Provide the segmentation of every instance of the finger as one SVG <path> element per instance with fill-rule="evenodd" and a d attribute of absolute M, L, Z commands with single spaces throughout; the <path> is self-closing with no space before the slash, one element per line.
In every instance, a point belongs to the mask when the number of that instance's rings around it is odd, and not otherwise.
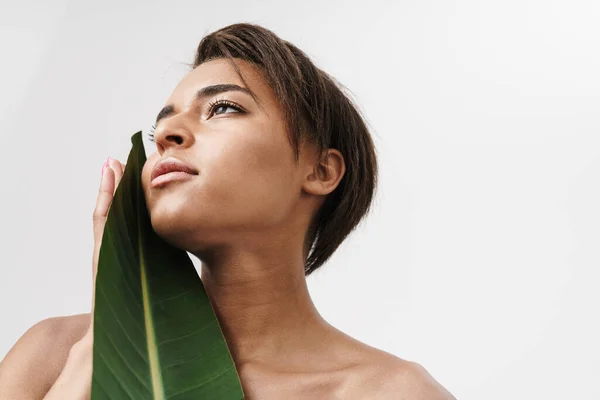
<path fill-rule="evenodd" d="M 109 160 L 109 165 L 117 175 L 123 173 L 122 162 L 121 164 L 118 160 L 111 158 Z"/>
<path fill-rule="evenodd" d="M 96 206 L 93 213 L 94 251 L 93 249 L 92 268 L 92 319 L 93 317 L 95 302 L 95 285 L 98 266 L 99 254 L 106 218 L 113 197 L 115 174 L 111 167 L 107 166 L 104 170 L 97 198 Z"/>
<path fill-rule="evenodd" d="M 104 172 L 101 183 L 97 199 L 96 207 L 93 214 L 93 223 L 94 247 L 92 263 L 93 269 L 93 276 L 95 280 L 96 271 L 100 247 L 109 207 L 113 197 L 114 173 L 110 167 L 107 167 Z"/>
<path fill-rule="evenodd" d="M 121 167 L 121 175 L 119 179 L 119 183 L 124 173 L 126 166 L 127 165 L 123 163 L 119 163 Z"/>
<path fill-rule="evenodd" d="M 100 238 L 102 234 L 107 214 L 113 197 L 115 185 L 115 174 L 111 167 L 107 166 L 104 171 L 99 190 L 96 203 L 96 206 L 93 213 L 94 231 L 94 238 Z"/>
<path fill-rule="evenodd" d="M 115 192 L 123 175 L 123 169 L 122 164 L 118 160 L 114 159 L 111 158 L 109 161 L 109 165 L 113 170 L 115 173 L 115 185 L 114 190 Z"/>

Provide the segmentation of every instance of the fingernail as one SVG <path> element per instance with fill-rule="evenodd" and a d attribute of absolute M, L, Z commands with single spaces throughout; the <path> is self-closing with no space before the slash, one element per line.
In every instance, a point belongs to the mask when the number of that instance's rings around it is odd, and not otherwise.
<path fill-rule="evenodd" d="M 103 177 L 104 171 L 105 169 L 108 165 L 110 158 L 111 157 L 108 157 L 104 164 L 102 168 L 101 176 Z"/>

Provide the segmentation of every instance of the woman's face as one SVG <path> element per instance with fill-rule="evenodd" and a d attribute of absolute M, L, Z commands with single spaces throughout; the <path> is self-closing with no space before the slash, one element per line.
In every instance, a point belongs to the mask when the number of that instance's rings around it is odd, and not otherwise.
<path fill-rule="evenodd" d="M 299 223 L 295 210 L 302 196 L 302 184 L 307 175 L 309 159 L 301 147 L 300 166 L 296 166 L 294 150 L 288 140 L 282 111 L 273 91 L 252 64 L 236 58 L 236 63 L 264 109 L 259 107 L 250 95 L 243 91 L 233 90 L 197 98 L 197 91 L 210 86 L 229 84 L 245 86 L 227 59 L 216 59 L 204 63 L 192 70 L 176 87 L 167 101 L 165 106 L 172 105 L 172 110 L 157 122 L 154 134 L 156 149 L 147 159 L 142 172 L 142 180 L 153 227 L 158 234 L 173 245 L 191 252 L 201 250 L 208 245 L 223 245 L 239 240 L 258 240 L 261 236 L 285 238 L 290 225 L 298 227 Z M 173 157 L 191 166 L 198 174 L 157 187 L 151 185 L 151 172 L 157 162 L 168 157 Z M 229 104 L 218 104 L 225 99 Z"/>

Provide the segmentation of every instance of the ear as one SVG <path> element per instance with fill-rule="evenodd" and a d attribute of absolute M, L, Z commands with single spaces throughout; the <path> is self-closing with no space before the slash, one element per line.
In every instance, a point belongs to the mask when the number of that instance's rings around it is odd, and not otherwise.
<path fill-rule="evenodd" d="M 320 161 L 313 165 L 306 178 L 302 186 L 303 191 L 315 195 L 326 195 L 334 191 L 345 174 L 346 169 L 343 155 L 336 149 L 328 149 L 325 157 Z"/>

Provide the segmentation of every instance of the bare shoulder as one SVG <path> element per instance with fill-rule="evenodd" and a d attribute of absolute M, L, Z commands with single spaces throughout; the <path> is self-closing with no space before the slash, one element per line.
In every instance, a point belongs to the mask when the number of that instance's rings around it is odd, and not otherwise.
<path fill-rule="evenodd" d="M 392 360 L 382 373 L 387 379 L 380 384 L 379 389 L 378 396 L 384 399 L 400 398 L 408 400 L 456 400 L 456 398 L 443 386 L 421 365 L 415 362 L 396 358 L 396 360 Z"/>
<path fill-rule="evenodd" d="M 387 352 L 364 345 L 365 359 L 359 366 L 361 386 L 361 391 L 365 398 L 386 400 L 387 399 L 420 400 L 457 400 L 454 396 L 431 375 L 423 366 L 418 363 L 400 358 Z"/>
<path fill-rule="evenodd" d="M 32 326 L 22 335 L 0 363 L 0 398 L 39 398 L 44 395 L 57 378 L 65 364 L 69 351 L 73 344 L 82 338 L 89 325 L 90 319 L 90 313 L 65 316 L 60 316 L 48 318 L 38 322 Z"/>

